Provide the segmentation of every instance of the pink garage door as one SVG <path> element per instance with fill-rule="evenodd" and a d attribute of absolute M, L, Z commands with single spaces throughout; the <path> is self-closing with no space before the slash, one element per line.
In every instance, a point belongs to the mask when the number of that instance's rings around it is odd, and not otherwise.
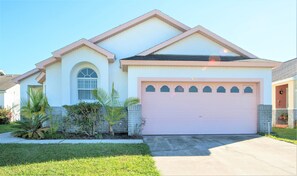
<path fill-rule="evenodd" d="M 200 83 L 190 82 L 142 82 L 142 93 L 141 97 L 142 109 L 142 114 L 145 121 L 143 132 L 144 135 L 163 134 L 251 134 L 257 132 L 257 83 L 218 83 L 204 82 Z"/>

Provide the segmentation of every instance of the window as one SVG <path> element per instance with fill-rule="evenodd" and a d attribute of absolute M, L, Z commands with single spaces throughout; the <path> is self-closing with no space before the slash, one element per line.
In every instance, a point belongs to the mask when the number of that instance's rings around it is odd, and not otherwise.
<path fill-rule="evenodd" d="M 189 88 L 189 92 L 198 92 L 198 90 L 196 86 L 192 86 Z"/>
<path fill-rule="evenodd" d="M 150 85 L 146 87 L 146 92 L 155 92 L 155 90 L 154 86 Z"/>
<path fill-rule="evenodd" d="M 211 93 L 212 91 L 212 90 L 209 86 L 205 86 L 203 89 L 203 92 L 206 93 Z"/>
<path fill-rule="evenodd" d="M 84 68 L 79 72 L 77 77 L 78 89 L 78 99 L 81 100 L 93 100 L 95 99 L 92 94 L 92 90 L 97 89 L 97 83 L 98 77 L 96 72 L 92 69 L 88 68 Z"/>
<path fill-rule="evenodd" d="M 161 87 L 160 91 L 163 92 L 170 92 L 170 90 L 168 86 L 165 85 Z"/>
<path fill-rule="evenodd" d="M 184 88 L 182 86 L 178 86 L 175 88 L 175 92 L 184 92 Z"/>
<path fill-rule="evenodd" d="M 244 93 L 253 93 L 253 89 L 252 88 L 248 86 L 248 88 L 247 86 L 244 90 Z"/>
<path fill-rule="evenodd" d="M 239 91 L 238 87 L 234 86 L 232 87 L 230 92 L 233 93 L 239 93 Z"/>
<path fill-rule="evenodd" d="M 219 86 L 217 89 L 217 93 L 225 93 L 226 91 L 224 87 L 223 86 Z"/>

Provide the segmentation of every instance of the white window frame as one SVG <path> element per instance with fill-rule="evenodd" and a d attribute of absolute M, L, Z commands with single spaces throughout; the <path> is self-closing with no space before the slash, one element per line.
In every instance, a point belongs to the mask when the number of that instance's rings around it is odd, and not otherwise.
<path fill-rule="evenodd" d="M 83 68 L 82 70 L 81 68 L 77 75 L 77 95 L 78 95 L 77 97 L 79 101 L 89 102 L 93 102 L 97 100 L 93 97 L 92 93 L 92 89 L 93 90 L 98 88 L 98 75 L 94 69 L 90 68 Z M 86 77 L 80 77 L 78 76 L 81 71 L 85 70 L 86 69 L 90 69 L 95 72 L 97 76 L 96 78 Z M 90 93 L 90 95 L 91 99 L 80 99 L 80 94 L 79 92 L 81 91 L 89 91 Z M 89 87 L 88 89 L 85 85 L 80 87 L 79 82 L 80 81 L 84 82 L 84 85 L 86 81 L 89 81 Z M 95 87 L 90 86 L 93 84 L 95 84 Z M 93 82 L 94 80 L 95 82 L 95 83 Z"/>

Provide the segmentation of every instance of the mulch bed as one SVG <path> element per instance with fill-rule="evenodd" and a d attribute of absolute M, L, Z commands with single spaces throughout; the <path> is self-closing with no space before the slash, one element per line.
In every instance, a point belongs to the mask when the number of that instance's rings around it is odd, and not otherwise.
<path fill-rule="evenodd" d="M 60 132 L 57 132 L 57 133 L 51 136 L 52 135 L 46 135 L 44 139 L 142 139 L 142 136 L 128 136 L 128 134 L 126 133 L 117 133 L 113 136 L 109 134 L 105 133 L 101 134 L 98 134 L 94 136 L 89 136 L 85 134 L 70 133 L 64 134 Z"/>

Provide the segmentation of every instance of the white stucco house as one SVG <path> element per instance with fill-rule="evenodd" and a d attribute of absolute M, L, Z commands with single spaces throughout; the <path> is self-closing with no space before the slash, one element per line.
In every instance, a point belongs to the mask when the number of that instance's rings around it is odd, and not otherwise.
<path fill-rule="evenodd" d="M 252 134 L 267 128 L 267 122 L 271 117 L 271 96 L 272 68 L 280 63 L 271 60 L 261 59 L 201 26 L 192 28 L 172 18 L 158 10 L 154 10 L 90 39 L 81 39 L 53 52 L 51 57 L 36 64 L 36 68 L 20 76 L 16 80 L 20 85 L 22 98 L 26 98 L 28 88 L 41 86 L 48 99 L 49 104 L 58 111 L 64 105 L 76 104 L 81 101 L 93 101 L 91 90 L 100 87 L 109 91 L 113 82 L 122 99 L 129 97 L 139 97 L 142 104 L 129 109 L 128 126 L 128 133 L 132 133 L 134 126 L 142 119 L 146 120 L 141 134 Z"/>
<path fill-rule="evenodd" d="M 0 69 L 0 108 L 3 108 L 10 109 L 12 113 L 12 119 L 10 120 L 16 121 L 14 120 L 19 120 L 20 116 L 19 109 L 20 111 L 20 85 L 15 83 L 13 80 L 14 79 L 18 77 L 20 75 L 16 75 L 6 74 L 2 71 Z"/>

